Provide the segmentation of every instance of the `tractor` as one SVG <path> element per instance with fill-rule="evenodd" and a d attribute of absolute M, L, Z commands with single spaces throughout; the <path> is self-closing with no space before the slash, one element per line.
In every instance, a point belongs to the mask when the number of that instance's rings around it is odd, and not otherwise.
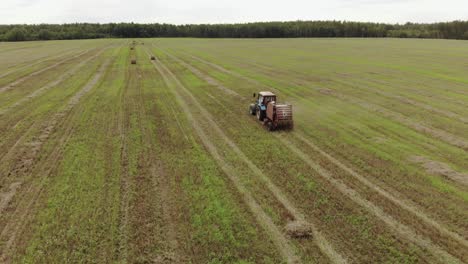
<path fill-rule="evenodd" d="M 279 128 L 293 129 L 293 124 L 292 105 L 288 104 L 278 104 L 276 101 L 276 96 L 274 93 L 267 91 L 263 91 L 258 93 L 258 97 L 254 92 L 253 97 L 257 97 L 255 103 L 249 105 L 249 113 L 252 115 L 256 115 L 258 120 L 264 124 L 267 127 L 269 131 L 273 131 Z"/>

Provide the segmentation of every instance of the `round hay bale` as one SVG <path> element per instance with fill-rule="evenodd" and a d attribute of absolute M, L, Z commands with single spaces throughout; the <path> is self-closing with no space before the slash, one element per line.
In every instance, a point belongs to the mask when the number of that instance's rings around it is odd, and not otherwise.
<path fill-rule="evenodd" d="M 136 59 L 132 59 L 131 62 L 131 64 L 136 64 Z"/>
<path fill-rule="evenodd" d="M 288 236 L 292 238 L 307 238 L 312 237 L 312 225 L 304 221 L 290 221 L 285 227 L 285 231 Z"/>

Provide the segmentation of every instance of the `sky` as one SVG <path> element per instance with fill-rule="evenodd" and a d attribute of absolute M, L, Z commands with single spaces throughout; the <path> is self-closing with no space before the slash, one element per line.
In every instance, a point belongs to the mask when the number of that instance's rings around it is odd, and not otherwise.
<path fill-rule="evenodd" d="M 188 0 L 1 0 L 0 11 L 0 24 L 72 23 L 77 22 L 105 23 L 112 22 L 159 23 L 186 24 L 213 23 L 237 23 L 261 21 L 325 20 L 336 20 L 395 23 L 416 22 L 426 23 L 459 20 L 468 20 L 468 0 L 323 0 Z"/>

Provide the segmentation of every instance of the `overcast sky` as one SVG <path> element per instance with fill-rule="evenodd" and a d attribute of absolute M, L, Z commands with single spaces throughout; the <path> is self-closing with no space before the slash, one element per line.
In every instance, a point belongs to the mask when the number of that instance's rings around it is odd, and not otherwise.
<path fill-rule="evenodd" d="M 172 23 L 178 24 L 193 23 L 226 23 L 264 21 L 304 20 L 338 20 L 401 23 L 408 22 L 434 22 L 458 20 L 468 20 L 468 0 L 322 0 L 179 0 L 1 0 L 0 11 L 0 24 L 96 22 L 103 23 L 111 22 Z"/>

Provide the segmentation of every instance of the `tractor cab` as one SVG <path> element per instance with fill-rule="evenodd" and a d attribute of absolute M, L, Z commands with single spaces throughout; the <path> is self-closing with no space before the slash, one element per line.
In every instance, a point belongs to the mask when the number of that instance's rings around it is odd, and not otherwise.
<path fill-rule="evenodd" d="M 266 107 L 269 102 L 277 101 L 276 100 L 276 95 L 271 92 L 265 91 L 261 92 L 259 92 L 258 97 L 258 98 L 257 102 L 258 106 L 262 106 Z M 255 95 L 254 96 L 255 98 Z"/>
<path fill-rule="evenodd" d="M 257 115 L 257 118 L 261 121 L 263 121 L 264 117 L 265 117 L 268 104 L 276 101 L 276 96 L 274 93 L 267 91 L 262 91 L 258 93 L 258 95 L 257 99 L 253 105 L 252 103 L 249 107 L 249 112 L 253 115 Z M 255 99 L 256 95 L 254 92 L 253 96 Z"/>

